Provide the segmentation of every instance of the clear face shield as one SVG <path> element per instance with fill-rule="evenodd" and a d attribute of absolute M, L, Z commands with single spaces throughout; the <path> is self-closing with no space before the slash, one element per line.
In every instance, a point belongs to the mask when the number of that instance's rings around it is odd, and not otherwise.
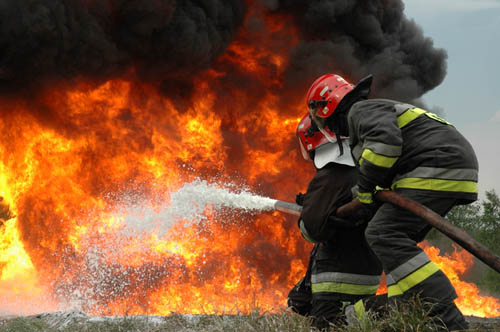
<path fill-rule="evenodd" d="M 309 112 L 311 116 L 311 118 L 314 122 L 315 124 L 321 132 L 327 139 L 329 142 L 333 143 L 337 141 L 336 137 L 331 135 L 326 129 L 326 118 L 319 117 L 317 116 L 318 112 L 321 112 L 327 108 L 327 102 L 325 101 L 311 101 L 309 104 Z"/>
<path fill-rule="evenodd" d="M 310 155 L 303 143 L 301 139 L 299 137 L 299 144 L 301 153 L 303 157 L 306 161 L 311 161 Z"/>

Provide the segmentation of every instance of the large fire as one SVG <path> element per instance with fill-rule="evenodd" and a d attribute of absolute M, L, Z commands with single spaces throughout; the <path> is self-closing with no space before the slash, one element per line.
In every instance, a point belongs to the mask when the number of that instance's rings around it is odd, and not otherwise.
<path fill-rule="evenodd" d="M 29 313 L 75 307 L 95 315 L 121 314 L 220 313 L 250 312 L 256 308 L 274 313 L 285 306 L 288 291 L 303 275 L 310 246 L 299 235 L 295 219 L 276 212 L 256 215 L 231 211 L 207 212 L 207 220 L 201 223 L 166 220 L 160 215 L 172 192 L 196 178 L 235 183 L 270 197 L 291 201 L 298 191 L 304 191 L 314 168 L 301 159 L 296 147 L 295 128 L 304 111 L 302 103 L 287 104 L 274 92 L 281 83 L 282 69 L 287 60 L 285 54 L 265 45 L 284 43 L 290 46 L 297 42 L 293 27 L 265 20 L 268 34 L 258 40 L 243 30 L 213 67 L 198 74 L 192 99 L 183 105 L 163 96 L 153 84 L 140 83 L 133 70 L 125 77 L 96 84 L 83 81 L 71 87 L 53 87 L 34 100 L 5 100 L 1 107 L 10 109 L 0 119 L 0 194 L 14 217 L 6 219 L 0 229 L 0 312 Z M 460 296 L 457 303 L 464 313 L 480 316 L 498 316 L 499 300 L 490 297 L 480 296 L 476 287 L 458 278 L 473 261 L 468 255 L 458 253 L 451 257 L 431 256 L 452 280 Z M 250 77 L 254 75 L 258 89 L 223 80 L 231 70 Z M 40 115 L 43 109 L 51 109 L 50 118 Z M 426 247 L 427 253 L 435 253 L 436 248 Z M 249 45 L 249 40 L 260 41 Z"/>

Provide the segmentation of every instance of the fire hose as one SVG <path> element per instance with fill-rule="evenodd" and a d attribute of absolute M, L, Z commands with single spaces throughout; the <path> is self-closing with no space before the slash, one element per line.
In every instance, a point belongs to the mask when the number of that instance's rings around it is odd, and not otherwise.
<path fill-rule="evenodd" d="M 496 255 L 483 245 L 475 240 L 464 231 L 454 226 L 445 219 L 430 209 L 424 206 L 419 203 L 394 192 L 388 191 L 380 191 L 375 194 L 374 198 L 379 201 L 389 203 L 401 208 L 409 211 L 424 219 L 429 224 L 458 244 L 500 274 L 500 257 Z M 277 200 L 274 205 L 275 210 L 281 211 L 293 215 L 300 216 L 302 209 L 299 205 Z M 338 217 L 345 217 L 353 215 L 355 211 L 359 209 L 362 203 L 358 201 L 354 201 L 341 207 L 337 211 Z"/>

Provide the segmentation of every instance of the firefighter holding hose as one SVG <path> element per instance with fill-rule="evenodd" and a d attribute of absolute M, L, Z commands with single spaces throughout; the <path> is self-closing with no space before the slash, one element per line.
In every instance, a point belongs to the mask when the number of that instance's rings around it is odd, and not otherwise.
<path fill-rule="evenodd" d="M 378 289 L 381 278 L 382 268 L 380 263 L 365 241 L 364 231 L 372 213 L 354 220 L 344 220 L 335 216 L 335 212 L 338 207 L 352 200 L 351 188 L 355 185 L 358 179 L 358 175 L 345 140 L 341 150 L 337 143 L 331 143 L 311 121 L 310 115 L 306 114 L 299 124 L 297 129 L 302 155 L 307 160 L 313 161 L 316 172 L 309 184 L 305 195 L 299 194 L 296 202 L 303 207 L 299 222 L 299 228 L 304 238 L 315 244 L 310 256 L 309 266 L 305 276 L 291 291 L 288 298 L 288 305 L 298 313 L 310 316 L 314 325 L 323 330 L 342 317 L 344 307 L 366 297 L 374 295 Z M 334 140 L 334 134 L 326 129 Z"/>
<path fill-rule="evenodd" d="M 355 86 L 336 74 L 325 74 L 314 81 L 307 94 L 307 101 L 311 117 L 325 137 L 342 147 L 342 142 L 336 140 L 337 137 L 348 136 L 353 157 L 359 170 L 357 199 L 364 210 L 372 205 L 376 186 L 388 188 L 413 200 L 444 216 L 456 205 L 474 202 L 477 198 L 478 164 L 474 151 L 470 144 L 450 123 L 434 114 L 410 104 L 384 99 L 368 99 L 372 80 L 371 76 L 364 78 Z M 433 304 L 432 315 L 450 330 L 467 329 L 467 324 L 462 314 L 453 302 L 457 296 L 454 288 L 446 276 L 417 245 L 426 235 L 431 227 L 415 214 L 387 203 L 383 203 L 369 222 L 365 232 L 366 240 L 381 262 L 387 279 L 389 301 L 393 303 L 417 295 Z M 363 312 L 362 303 L 356 307 L 358 316 Z"/>

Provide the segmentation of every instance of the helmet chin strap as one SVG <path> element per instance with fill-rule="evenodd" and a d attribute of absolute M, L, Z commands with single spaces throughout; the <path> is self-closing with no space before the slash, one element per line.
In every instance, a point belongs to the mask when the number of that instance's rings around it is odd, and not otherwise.
<path fill-rule="evenodd" d="M 342 156 L 344 152 L 343 145 L 342 137 L 339 135 L 337 135 L 338 139 L 337 138 L 337 143 L 339 147 L 340 152 L 339 156 Z"/>
<path fill-rule="evenodd" d="M 340 156 L 343 155 L 344 150 L 343 147 L 343 141 L 342 136 L 346 137 L 349 136 L 348 129 L 347 120 L 347 116 L 346 112 L 333 113 L 335 114 L 329 119 L 326 124 L 330 129 L 336 136 L 340 152 Z"/>

